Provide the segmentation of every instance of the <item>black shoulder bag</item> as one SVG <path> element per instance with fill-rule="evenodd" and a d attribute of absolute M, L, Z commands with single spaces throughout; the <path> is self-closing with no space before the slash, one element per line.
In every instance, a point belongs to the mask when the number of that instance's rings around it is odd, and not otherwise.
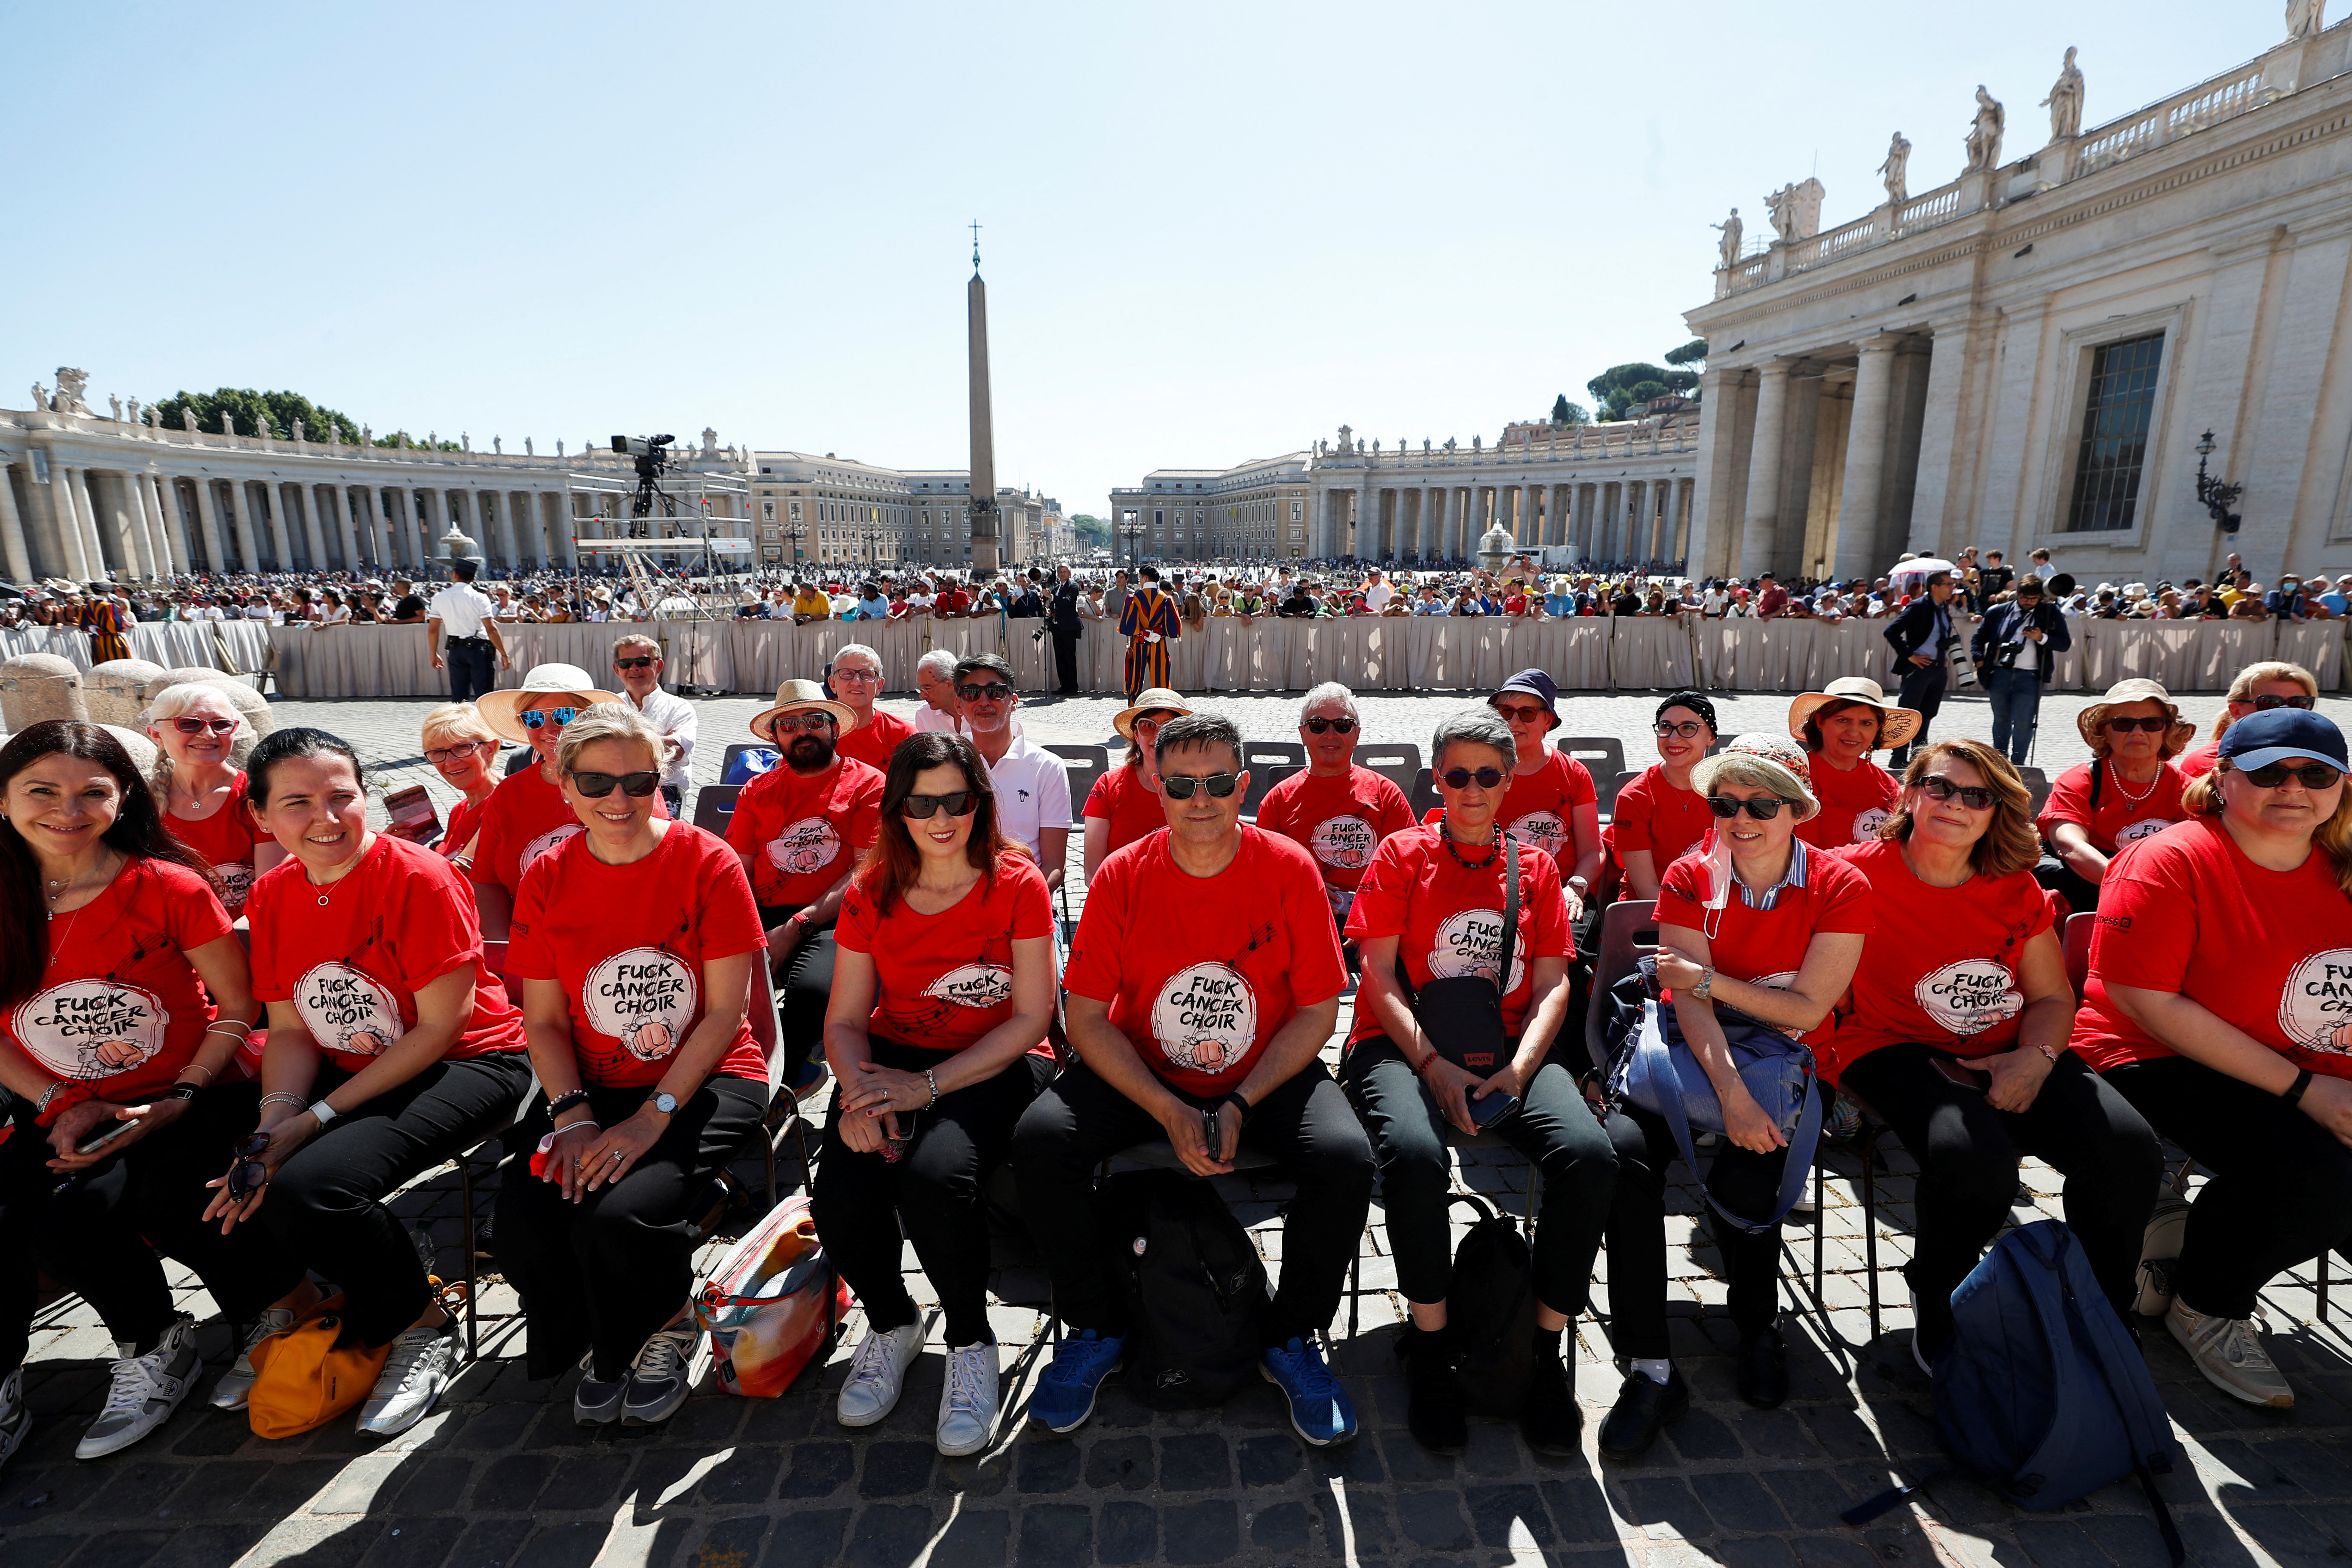
<path fill-rule="evenodd" d="M 1416 994 L 1405 974 L 1402 952 L 1397 963 L 1398 978 L 1424 1036 L 1444 1058 L 1483 1078 L 1498 1070 L 1510 1058 L 1501 1005 L 1514 953 L 1519 901 L 1519 852 L 1517 841 L 1506 831 L 1500 832 L 1506 866 L 1506 897 L 1496 979 L 1474 975 L 1433 979 Z"/>

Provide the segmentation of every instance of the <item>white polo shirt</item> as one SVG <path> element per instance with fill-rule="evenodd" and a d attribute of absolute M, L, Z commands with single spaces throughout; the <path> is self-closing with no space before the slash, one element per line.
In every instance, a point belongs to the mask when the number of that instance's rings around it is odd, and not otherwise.
<path fill-rule="evenodd" d="M 989 770 L 996 794 L 998 826 L 1004 837 L 1039 857 L 1043 828 L 1071 828 L 1069 785 L 1063 758 L 1033 743 L 1016 730 L 1005 755 Z M 1057 868 L 1040 859 L 1041 869 L 1050 872 Z"/>
<path fill-rule="evenodd" d="M 942 712 L 927 702 L 919 702 L 911 721 L 913 729 L 918 732 L 965 733 L 960 716 Z"/>
<path fill-rule="evenodd" d="M 680 749 L 676 761 L 664 769 L 663 782 L 683 790 L 689 785 L 689 761 L 697 739 L 698 715 L 690 701 L 656 687 L 640 702 L 624 689 L 622 693 L 656 731 L 679 743 Z"/>
<path fill-rule="evenodd" d="M 494 605 L 488 597 L 469 584 L 454 582 L 435 595 L 427 605 L 427 617 L 441 621 L 445 637 L 451 639 L 484 637 L 483 624 L 494 615 Z"/>

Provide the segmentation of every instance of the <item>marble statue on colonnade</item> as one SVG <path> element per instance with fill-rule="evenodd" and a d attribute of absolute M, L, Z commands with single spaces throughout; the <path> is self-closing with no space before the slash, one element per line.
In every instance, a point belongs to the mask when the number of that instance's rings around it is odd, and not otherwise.
<path fill-rule="evenodd" d="M 1780 239 L 1784 242 L 1810 238 L 1818 232 L 1819 213 L 1826 192 L 1817 178 L 1810 177 L 1803 183 L 1786 185 L 1766 197 L 1768 212 Z"/>
<path fill-rule="evenodd" d="M 1708 226 L 1722 232 L 1719 245 L 1720 268 L 1735 268 L 1739 263 L 1744 226 L 1736 205 L 1724 224 Z"/>
<path fill-rule="evenodd" d="M 110 395 L 109 400 L 110 405 L 112 421 L 119 424 L 122 422 L 123 406 L 121 397 L 116 395 Z"/>
<path fill-rule="evenodd" d="M 1964 172 L 1988 171 L 1999 165 L 2005 124 L 2005 110 L 2000 102 L 1990 96 L 1982 83 L 1976 88 L 1977 111 L 1966 142 L 1968 159 Z"/>
<path fill-rule="evenodd" d="M 2077 48 L 2070 46 L 2065 52 L 2062 72 L 2041 106 L 2050 108 L 2053 142 L 2070 140 L 2080 133 L 2084 89 L 2084 77 L 2075 63 Z"/>
<path fill-rule="evenodd" d="M 2316 35 L 2324 28 L 2325 0 L 2289 0 L 2284 12 L 2289 41 Z"/>
<path fill-rule="evenodd" d="M 51 411 L 63 414 L 94 416 L 93 411 L 84 403 L 83 395 L 89 379 L 87 371 L 61 366 L 57 369 L 58 391 L 48 405 Z"/>
<path fill-rule="evenodd" d="M 1913 144 L 1898 131 L 1893 135 L 1885 160 L 1877 172 L 1882 177 L 1889 204 L 1899 205 L 1907 200 L 1907 163 Z"/>
<path fill-rule="evenodd" d="M 183 405 L 183 419 L 185 431 L 192 437 L 198 433 L 197 419 L 192 405 Z"/>

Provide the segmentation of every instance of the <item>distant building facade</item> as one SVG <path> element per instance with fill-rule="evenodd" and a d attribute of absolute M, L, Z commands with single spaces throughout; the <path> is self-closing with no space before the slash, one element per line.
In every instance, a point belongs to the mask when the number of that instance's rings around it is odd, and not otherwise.
<path fill-rule="evenodd" d="M 972 563 L 969 470 L 903 470 L 827 455 L 776 450 L 752 453 L 751 506 L 758 559 L 763 567 L 783 570 L 799 563 L 869 565 L 880 569 L 922 566 L 965 568 Z M 1050 554 L 1047 510 L 1059 523 L 1059 502 L 1021 490 L 999 487 L 1001 562 L 1010 569 Z"/>

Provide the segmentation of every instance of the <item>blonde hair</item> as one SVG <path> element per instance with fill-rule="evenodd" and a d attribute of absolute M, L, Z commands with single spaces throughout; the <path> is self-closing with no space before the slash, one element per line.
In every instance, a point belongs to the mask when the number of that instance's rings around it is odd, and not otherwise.
<path fill-rule="evenodd" d="M 483 719 L 475 702 L 466 701 L 440 705 L 427 713 L 422 722 L 420 732 L 420 745 L 430 748 L 436 739 L 464 741 L 495 741 L 499 738 Z"/>
<path fill-rule="evenodd" d="M 580 752 L 586 747 L 603 742 L 616 742 L 641 746 L 652 759 L 656 771 L 667 766 L 669 743 L 632 705 L 600 703 L 583 708 L 564 730 L 558 742 L 555 760 L 560 772 L 572 772 Z"/>
<path fill-rule="evenodd" d="M 1916 749 L 1901 780 L 1906 791 L 1918 786 L 1935 762 L 1949 755 L 1970 764 L 1996 795 L 1994 816 L 1970 851 L 1971 867 L 1979 877 L 1998 878 L 2032 868 L 2041 859 L 2041 838 L 2033 824 L 2032 795 L 2005 756 L 1979 742 L 1958 739 L 1936 742 Z M 1899 843 L 1908 840 L 1915 823 L 1906 803 L 1887 817 L 1878 828 L 1879 838 Z"/>
<path fill-rule="evenodd" d="M 2276 660 L 2257 662 L 2240 670 L 2227 692 L 2226 703 L 2251 701 L 2256 687 L 2273 681 L 2289 680 L 2301 684 L 2306 695 L 2315 700 L 2319 694 L 2316 679 L 2310 670 L 2297 664 Z M 2235 720 L 2225 705 L 2216 721 L 2208 741 L 2218 742 Z"/>
<path fill-rule="evenodd" d="M 2312 835 L 2312 844 L 2327 858 L 2340 890 L 2352 895 L 2352 788 L 2342 786 L 2336 809 Z M 2219 816 L 2223 810 L 2222 774 L 2234 770 L 2227 760 L 2220 760 L 2213 769 L 2190 781 L 2181 795 L 2182 808 L 2195 817 Z"/>

